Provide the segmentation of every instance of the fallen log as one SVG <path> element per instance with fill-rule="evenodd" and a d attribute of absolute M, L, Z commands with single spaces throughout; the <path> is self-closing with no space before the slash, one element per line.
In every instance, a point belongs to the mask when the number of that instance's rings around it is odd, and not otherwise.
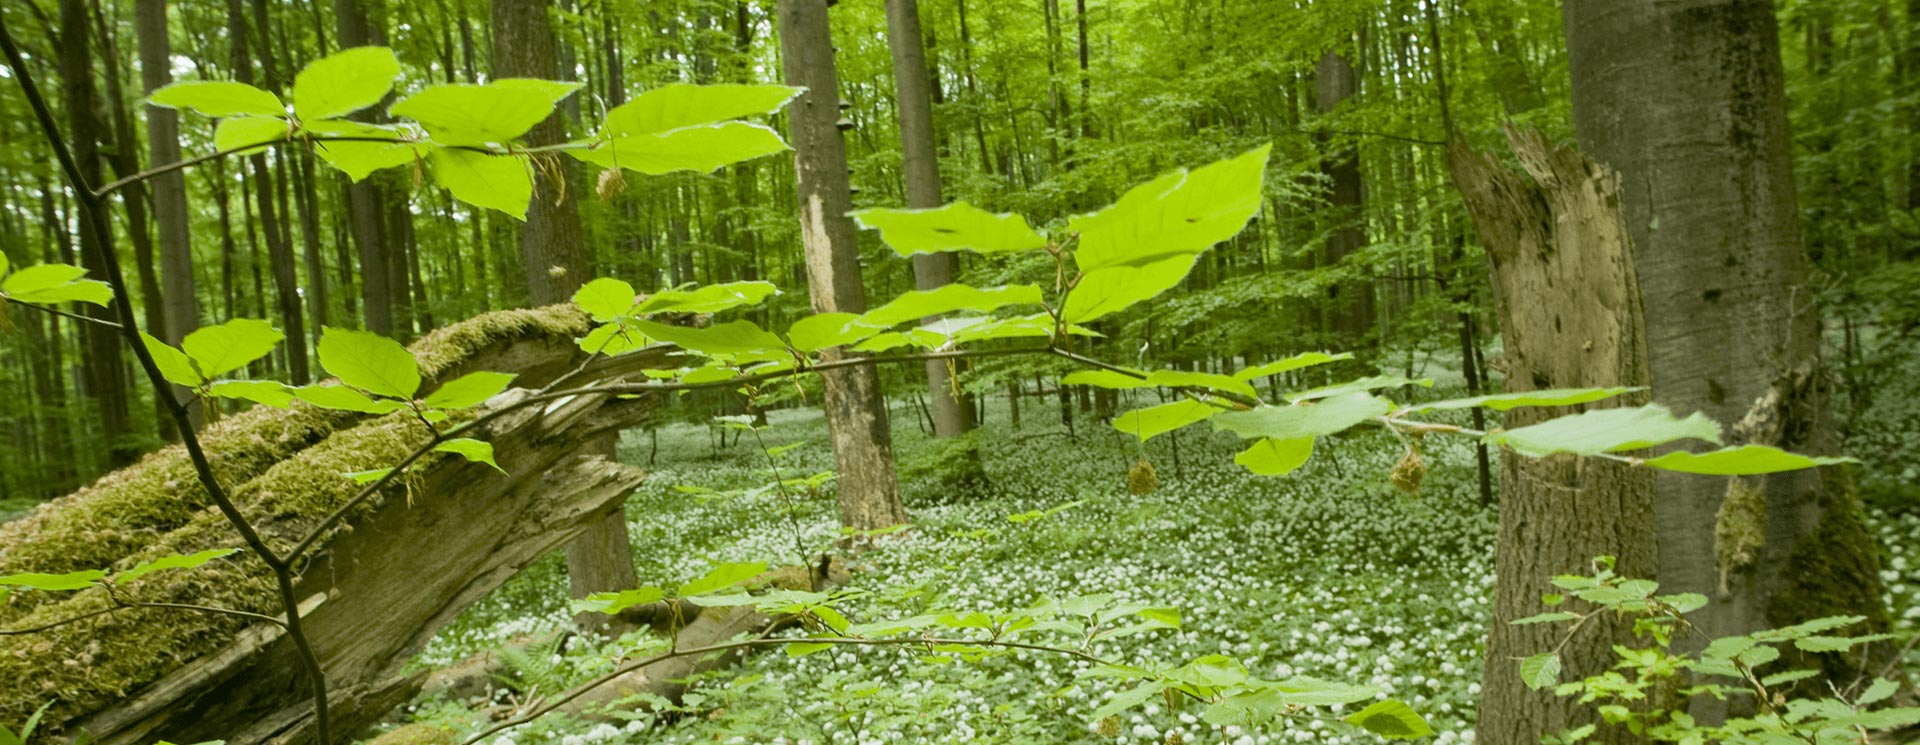
<path fill-rule="evenodd" d="M 488 423 L 472 436 L 491 442 L 503 473 L 456 457 L 429 456 L 329 532 L 303 567 L 297 585 L 309 640 L 328 675 L 334 730 L 347 738 L 415 695 L 424 677 L 401 675 L 401 667 L 440 627 L 535 559 L 619 507 L 644 475 L 639 470 L 577 452 L 583 442 L 644 420 L 653 400 L 589 394 L 512 411 Z M 104 743 L 199 742 L 312 742 L 310 694 L 292 645 L 278 625 L 180 609 L 140 607 L 120 610 L 34 634 L 0 636 L 0 680 L 17 681 L 0 694 L 0 721 L 18 721 L 49 700 L 48 730 Z M 218 469 L 244 514 L 274 549 L 284 552 L 361 489 L 343 473 L 390 467 L 432 435 L 405 413 L 367 419 L 297 407 L 292 411 L 257 408 L 232 417 L 208 433 L 228 455 Z M 240 545 L 230 526 L 178 470 L 176 448 L 155 454 L 0 531 L 0 573 L 131 565 L 161 556 Z M 540 385 L 578 368 L 583 357 L 572 340 L 587 327 L 577 309 L 554 308 L 487 315 L 433 335 L 413 347 L 430 379 L 443 380 L 478 369 L 518 372 L 520 385 Z M 244 552 L 195 570 L 152 574 L 113 592 L 122 600 L 208 605 L 273 616 L 280 612 L 269 571 Z M 0 632 L 33 628 L 116 607 L 115 597 L 97 587 L 66 594 L 15 593 L 0 620 Z M 672 364 L 669 349 L 653 348 L 626 355 L 613 373 Z M 509 406 L 529 392 L 515 388 L 487 403 L 489 411 Z M 611 379 L 603 366 L 568 385 Z M 107 548 L 88 545 L 89 534 L 112 532 Z"/>

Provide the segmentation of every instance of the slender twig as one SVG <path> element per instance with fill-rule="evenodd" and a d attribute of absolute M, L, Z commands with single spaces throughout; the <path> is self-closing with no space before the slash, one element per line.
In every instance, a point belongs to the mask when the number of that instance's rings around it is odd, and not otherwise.
<path fill-rule="evenodd" d="M 567 150 L 591 149 L 600 143 L 565 143 L 536 147 L 517 147 L 506 151 L 485 146 L 441 144 L 429 141 L 367 136 L 346 136 L 312 135 L 296 133 L 289 138 L 229 148 L 140 171 L 110 182 L 91 192 L 94 196 L 103 197 L 126 187 L 164 174 L 182 170 L 204 163 L 260 148 L 291 144 L 337 142 L 381 143 L 400 145 L 426 145 L 442 149 L 458 150 L 491 155 L 515 155 Z"/>
<path fill-rule="evenodd" d="M 58 316 L 117 330 L 121 328 L 120 324 L 103 319 L 66 311 L 50 306 L 8 299 L 0 302 L 0 307 L 11 304 Z"/>
<path fill-rule="evenodd" d="M 271 623 L 285 628 L 286 624 L 279 618 L 241 610 L 191 604 L 133 601 L 115 599 L 114 605 L 68 618 L 29 628 L 9 630 L 0 630 L 0 636 L 30 635 L 130 609 L 145 608 L 184 610 L 202 613 L 233 616 Z"/>
<path fill-rule="evenodd" d="M 272 551 L 219 484 L 183 404 L 172 394 L 172 384 L 165 379 L 139 334 L 131 300 L 120 265 L 104 197 L 88 183 L 61 135 L 52 113 L 5 22 L 5 15 L 0 13 L 0 45 L 14 76 L 82 209 L 85 221 L 96 234 L 95 248 L 113 294 L 121 333 L 176 425 L 199 480 L 225 518 L 233 525 L 251 551 L 267 564 L 274 575 L 286 616 L 287 633 L 298 651 L 312 686 L 316 731 L 320 743 L 332 743 L 328 714 L 325 674 L 300 624 L 297 596 L 288 563 Z"/>

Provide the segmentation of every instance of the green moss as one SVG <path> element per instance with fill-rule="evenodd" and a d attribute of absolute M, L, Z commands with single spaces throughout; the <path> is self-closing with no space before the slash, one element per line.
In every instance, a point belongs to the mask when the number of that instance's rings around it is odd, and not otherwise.
<path fill-rule="evenodd" d="M 1766 542 L 1767 515 L 1766 494 L 1762 484 L 1750 479 L 1737 477 L 1729 479 L 1728 489 L 1716 516 L 1715 537 L 1716 564 L 1722 593 L 1728 592 L 1729 576 L 1752 565 L 1757 559 Z"/>
<path fill-rule="evenodd" d="M 58 700 L 48 717 L 54 721 L 99 708 L 176 669 L 183 661 L 221 648 L 246 622 L 225 616 L 161 609 L 133 609 L 30 636 L 0 637 L 0 680 L 31 681 L 0 694 L 0 721 L 19 721 L 45 700 Z M 340 473 L 389 466 L 428 439 L 424 427 L 398 413 L 340 433 L 276 465 L 234 491 L 234 497 L 266 539 L 282 551 L 361 487 Z M 194 570 L 156 573 L 121 591 L 128 597 L 146 601 L 194 603 L 276 615 L 281 611 L 270 573 L 251 555 L 244 554 Z M 217 511 L 206 510 L 144 550 L 117 563 L 123 567 L 162 556 L 239 545 L 231 527 Z M 95 589 L 53 597 L 4 627 L 10 629 L 34 627 L 109 606 L 105 590 Z"/>
<path fill-rule="evenodd" d="M 104 567 L 153 546 L 161 537 L 202 513 L 212 504 L 182 446 L 175 445 L 150 454 L 134 465 L 109 474 L 87 487 L 42 506 L 30 516 L 0 526 L 0 575 L 21 572 L 63 573 Z M 258 406 L 223 419 L 202 433 L 201 441 L 218 480 L 229 488 L 246 482 L 362 417 L 353 413 L 321 410 L 297 402 L 290 411 Z M 545 337 L 567 341 L 588 331 L 587 317 L 569 304 L 536 309 L 491 312 L 432 332 L 410 347 L 430 380 L 502 341 Z M 30 613 L 44 596 L 18 593 L 0 606 L 0 624 L 10 623 Z"/>
<path fill-rule="evenodd" d="M 369 745 L 455 745 L 459 740 L 454 731 L 445 727 L 429 724 L 411 724 L 402 726 L 373 739 Z"/>
<path fill-rule="evenodd" d="M 1819 618 L 1834 616 L 1864 616 L 1867 621 L 1844 630 L 1847 635 L 1861 635 L 1886 631 L 1890 626 L 1881 577 L 1881 549 L 1866 526 L 1861 506 L 1851 487 L 1850 479 L 1839 469 L 1822 469 L 1819 493 L 1823 515 L 1816 528 L 1798 539 L 1783 571 L 1784 585 L 1768 598 L 1768 623 L 1775 628 Z M 1809 654 L 1787 649 L 1787 665 L 1822 669 L 1826 675 L 1804 682 L 1803 686 L 1825 686 L 1821 680 L 1849 681 L 1861 673 L 1860 647 L 1847 654 Z M 1882 659 L 1891 651 L 1873 647 L 1871 656 Z"/>

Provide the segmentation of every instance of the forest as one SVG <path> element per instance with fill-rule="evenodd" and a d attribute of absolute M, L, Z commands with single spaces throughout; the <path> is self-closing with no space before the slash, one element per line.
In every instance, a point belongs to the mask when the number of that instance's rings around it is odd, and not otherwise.
<path fill-rule="evenodd" d="M 799 743 L 1614 743 L 1894 745 L 1920 734 L 1920 0 L 5 0 L 0 9 L 0 745 Z"/>

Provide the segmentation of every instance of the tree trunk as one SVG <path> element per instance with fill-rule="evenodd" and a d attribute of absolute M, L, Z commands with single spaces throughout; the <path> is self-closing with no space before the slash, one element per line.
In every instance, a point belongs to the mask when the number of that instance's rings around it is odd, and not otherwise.
<path fill-rule="evenodd" d="M 577 207 L 567 183 L 571 169 L 571 159 L 555 158 L 540 169 L 526 221 L 520 228 L 520 242 L 530 300 L 535 305 L 566 302 L 591 274 Z M 493 71 L 496 78 L 517 77 L 555 79 L 556 54 L 554 34 L 549 21 L 549 4 L 543 0 L 494 0 L 491 19 L 494 46 Z M 585 528 L 566 549 L 571 592 L 576 597 L 637 586 L 624 510 L 615 508 Z M 534 127 L 525 138 L 530 146 L 553 145 L 567 139 L 561 113 L 555 113 Z M 617 440 L 617 433 L 588 443 L 588 451 L 612 458 Z"/>
<path fill-rule="evenodd" d="M 908 208 L 920 209 L 939 207 L 942 201 L 941 178 L 932 122 L 930 87 L 921 31 L 917 0 L 886 0 L 887 26 L 897 97 L 903 153 L 903 172 Z M 930 393 L 935 437 L 955 437 L 975 427 L 968 398 L 959 391 L 947 361 L 929 359 L 925 364 Z M 932 290 L 951 283 L 958 271 L 958 255 L 949 251 L 915 255 L 912 260 L 917 290 Z M 933 322 L 937 317 L 922 320 Z"/>
<path fill-rule="evenodd" d="M 788 84 L 808 89 L 789 108 L 807 277 L 814 312 L 863 312 L 866 307 L 852 221 L 846 216 L 852 205 L 845 147 L 838 125 L 837 81 L 826 0 L 778 0 L 778 15 L 784 73 Z M 899 495 L 891 448 L 890 420 L 877 373 L 870 365 L 830 371 L 824 375 L 824 401 L 837 466 L 839 501 L 843 526 L 859 530 L 879 529 L 907 521 Z M 830 359 L 842 356 L 837 348 L 823 355 Z"/>
<path fill-rule="evenodd" d="M 190 240 L 190 226 L 184 175 L 177 170 L 150 178 L 154 218 L 157 230 L 164 326 L 148 330 L 157 337 L 176 345 L 200 324 Z M 149 94 L 171 83 L 171 52 L 166 0 L 136 0 L 135 21 L 143 91 Z M 150 105 L 146 107 L 149 163 L 161 166 L 181 160 L 178 114 L 175 109 Z M 194 426 L 199 427 L 202 416 L 200 407 L 193 405 L 190 409 Z M 184 389 L 176 389 L 176 395 L 184 394 Z"/>
<path fill-rule="evenodd" d="M 91 186 L 102 183 L 99 143 L 98 101 L 95 94 L 88 7 L 85 0 L 60 0 L 58 65 L 64 84 L 69 137 L 72 141 L 72 153 L 84 181 Z M 86 395 L 93 400 L 109 464 L 116 467 L 131 463 L 138 453 L 133 443 L 125 370 L 121 355 L 122 342 L 115 330 L 96 323 L 83 324 Z M 82 264 L 94 278 L 107 276 L 99 235 L 113 236 L 109 215 L 88 210 L 81 215 L 78 240 Z M 82 306 L 87 316 L 107 323 L 117 322 L 111 310 L 90 304 Z"/>
<path fill-rule="evenodd" d="M 1367 245 L 1365 222 L 1365 192 L 1356 149 L 1344 147 L 1323 153 L 1321 172 L 1328 182 L 1326 197 L 1334 229 L 1327 242 L 1328 264 L 1338 264 Z M 1349 343 L 1371 348 L 1372 344 L 1366 341 L 1373 330 L 1374 309 L 1373 289 L 1370 282 L 1361 280 L 1340 283 L 1329 288 L 1331 328 Z M 1358 92 L 1358 77 L 1350 63 L 1338 53 L 1330 51 L 1322 56 L 1315 68 L 1316 110 L 1324 116 L 1336 110 L 1340 104 Z M 1322 146 L 1330 148 L 1331 137 L 1324 137 Z"/>
<path fill-rule="evenodd" d="M 1496 306 L 1508 361 L 1507 392 L 1569 387 L 1645 386 L 1648 378 L 1646 342 L 1630 243 L 1618 206 L 1619 175 L 1567 148 L 1555 147 L 1536 131 L 1509 131 L 1510 144 L 1529 176 L 1515 172 L 1495 157 L 1475 154 L 1457 139 L 1449 154 L 1453 175 L 1489 254 Z M 1567 630 L 1555 624 L 1513 625 L 1509 621 L 1547 611 L 1540 596 L 1557 591 L 1549 581 L 1558 574 L 1589 574 L 1595 556 L 1615 556 L 1622 575 L 1646 577 L 1655 569 L 1652 481 L 1647 469 L 1562 455 L 1544 459 L 1502 457 L 1495 595 L 1476 734 L 1487 745 L 1538 743 L 1543 735 L 1598 721 L 1596 707 L 1529 687 L 1521 680 L 1518 659 L 1554 650 Z M 1607 616 L 1579 632 L 1560 652 L 1566 681 L 1611 670 L 1614 644 L 1632 641 L 1631 620 Z M 1576 407 L 1515 409 L 1504 414 L 1504 427 L 1514 428 L 1585 410 L 1646 403 L 1644 393 Z M 1603 742 L 1631 742 L 1630 733 L 1605 729 L 1598 734 Z"/>
<path fill-rule="evenodd" d="M 1797 212 L 1778 31 L 1771 0 L 1618 0 L 1606 3 L 1567 2 L 1564 7 L 1576 129 L 1583 150 L 1622 173 L 1624 207 L 1644 292 L 1654 398 L 1683 413 L 1697 410 L 1734 427 L 1728 444 L 1759 443 L 1804 453 L 1831 454 L 1836 446 L 1820 349 L 1821 329 Z M 1859 614 L 1885 624 L 1878 550 L 1844 474 L 1837 467 L 1728 482 L 1663 473 L 1656 478 L 1660 581 L 1666 591 L 1707 593 L 1715 601 L 1692 618 L 1710 636 L 1744 633 L 1825 616 Z M 1837 655 L 1814 661 L 1840 680 Z M 1715 716 L 1723 707 L 1696 700 L 1696 714 Z"/>
<path fill-rule="evenodd" d="M 364 310 L 365 325 L 368 330 L 385 335 L 393 333 L 392 301 L 385 232 L 382 227 L 386 219 L 386 195 L 379 182 L 379 175 L 347 185 L 347 208 L 350 231 L 360 264 L 361 304 Z M 342 49 L 384 43 L 385 33 L 382 20 L 370 17 L 361 4 L 364 0 L 334 0 L 336 34 Z M 370 120 L 373 116 L 364 110 L 350 118 Z"/>

